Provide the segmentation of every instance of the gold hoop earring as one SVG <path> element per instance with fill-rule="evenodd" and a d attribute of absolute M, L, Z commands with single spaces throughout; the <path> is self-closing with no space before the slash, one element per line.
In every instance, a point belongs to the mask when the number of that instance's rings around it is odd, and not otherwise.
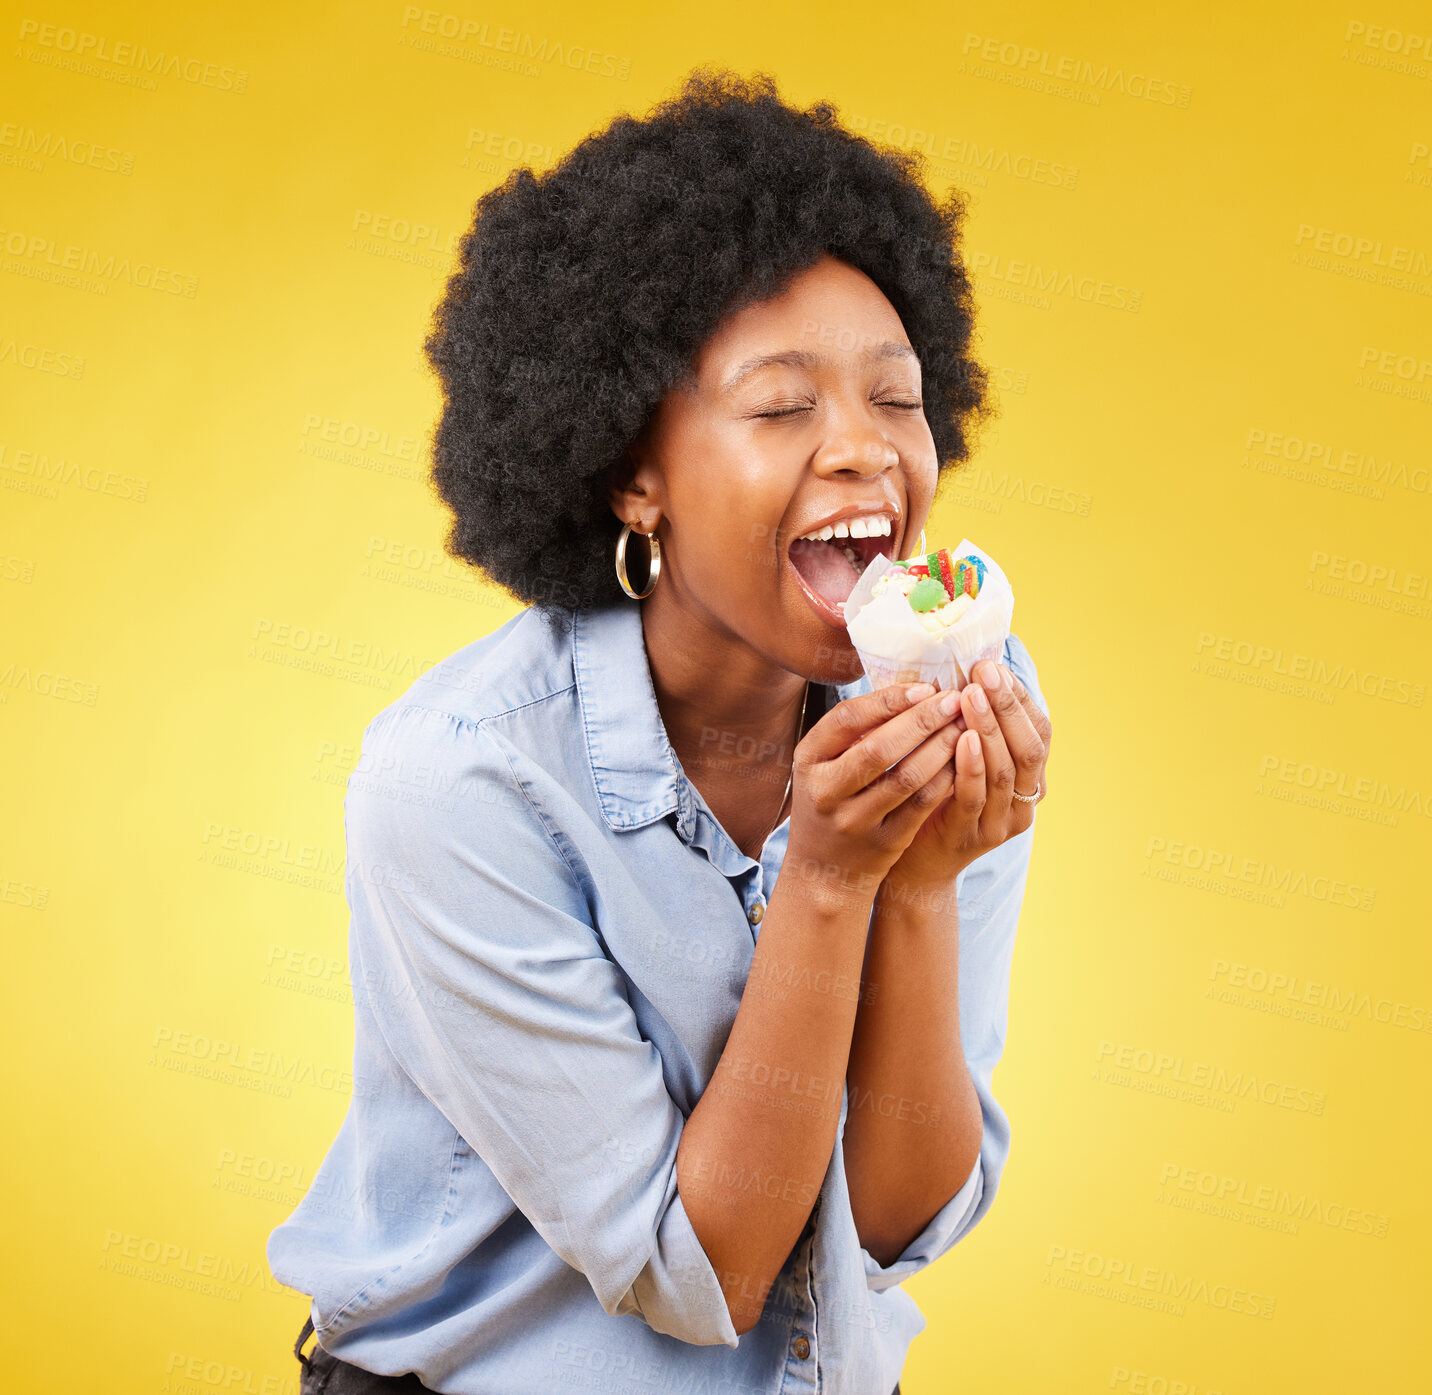
<path fill-rule="evenodd" d="M 634 531 L 631 524 L 627 523 L 623 527 L 617 541 L 615 555 L 615 566 L 619 583 L 627 596 L 633 599 L 640 599 L 650 594 L 655 587 L 660 571 L 660 543 L 654 531 L 650 534 L 638 534 L 647 538 L 649 547 L 649 572 L 647 588 L 639 593 L 631 587 L 626 566 L 626 547 L 628 539 Z"/>

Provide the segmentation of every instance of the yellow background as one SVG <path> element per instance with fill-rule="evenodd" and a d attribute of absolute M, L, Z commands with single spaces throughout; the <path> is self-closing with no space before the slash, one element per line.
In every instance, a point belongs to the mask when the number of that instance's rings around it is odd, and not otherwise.
<path fill-rule="evenodd" d="M 1002 416 L 973 465 L 943 489 L 930 536 L 970 536 L 999 558 L 1017 587 L 1016 618 L 1055 714 L 1056 744 L 1014 964 L 1008 1045 L 994 1085 L 1013 1122 L 1013 1148 L 997 1204 L 973 1234 L 908 1285 L 929 1319 L 905 1367 L 905 1391 L 1333 1392 L 1413 1389 L 1428 1371 L 1428 863 L 1432 378 L 1432 21 L 1411 4 L 1216 7 L 1197 18 L 1145 4 L 868 7 L 725 4 L 680 16 L 656 1 L 602 12 L 571 4 L 436 9 L 531 37 L 541 61 L 495 66 L 479 38 L 432 51 L 402 4 L 260 6 L 215 16 L 178 4 L 6 8 L 0 63 L 0 607 L 0 718 L 8 794 L 0 814 L 0 917 L 8 963 L 5 1323 L 12 1388 L 213 1395 L 296 1390 L 291 1344 L 308 1305 L 266 1274 L 264 1240 L 297 1202 L 341 1121 L 352 1046 L 341 869 L 343 784 L 364 724 L 423 668 L 498 625 L 516 607 L 440 554 L 445 519 L 423 482 L 423 444 L 438 402 L 419 344 L 475 197 L 526 158 L 543 166 L 622 109 L 642 113 L 699 61 L 774 72 L 789 100 L 833 99 L 850 123 L 929 150 L 931 184 L 970 189 L 984 356 L 1002 371 Z M 113 58 L 121 42 L 180 60 L 152 79 Z M 1243 1314 L 1232 1289 L 1271 1299 L 1271 1317 Z"/>

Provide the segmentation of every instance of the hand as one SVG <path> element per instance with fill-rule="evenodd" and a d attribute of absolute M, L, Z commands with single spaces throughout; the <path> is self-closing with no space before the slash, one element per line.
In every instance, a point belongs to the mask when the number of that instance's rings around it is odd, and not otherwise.
<path fill-rule="evenodd" d="M 794 748 L 791 826 L 784 867 L 827 900 L 872 902 L 882 881 L 944 794 L 937 777 L 950 768 L 957 738 L 958 694 L 936 691 L 927 684 L 894 685 L 839 702 L 826 713 Z"/>
<path fill-rule="evenodd" d="M 978 857 L 1028 828 L 1033 822 L 1035 804 L 1014 800 L 1013 793 L 1046 795 L 1048 787 L 1045 771 L 1052 738 L 1052 726 L 1019 679 L 1008 668 L 987 660 L 975 666 L 975 682 L 961 690 L 962 731 L 956 746 L 955 760 L 930 782 L 938 801 L 886 878 L 906 889 L 952 886 L 955 876 Z"/>

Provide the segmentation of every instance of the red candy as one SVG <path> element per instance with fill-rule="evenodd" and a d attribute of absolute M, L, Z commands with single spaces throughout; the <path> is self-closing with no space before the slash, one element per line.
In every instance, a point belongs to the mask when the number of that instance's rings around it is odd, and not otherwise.
<path fill-rule="evenodd" d="M 943 548 L 928 556 L 929 574 L 937 576 L 944 586 L 948 597 L 952 600 L 959 592 L 955 579 L 953 561 L 948 549 Z"/>

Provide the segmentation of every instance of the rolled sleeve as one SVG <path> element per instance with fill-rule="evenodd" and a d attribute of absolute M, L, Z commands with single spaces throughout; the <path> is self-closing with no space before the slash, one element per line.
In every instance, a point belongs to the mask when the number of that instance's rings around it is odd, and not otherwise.
<path fill-rule="evenodd" d="M 980 1207 L 983 1194 L 985 1167 L 983 1150 L 969 1177 L 959 1190 L 932 1219 L 926 1227 L 894 1261 L 882 1266 L 862 1245 L 861 1250 L 868 1288 L 878 1291 L 891 1287 L 927 1266 L 953 1246 L 972 1225 L 975 1213 Z"/>
<path fill-rule="evenodd" d="M 1033 826 L 972 862 L 956 881 L 959 910 L 959 986 L 961 1039 L 970 1075 L 980 1102 L 983 1123 L 980 1153 L 965 1183 L 895 1260 L 882 1266 L 862 1247 L 867 1284 L 874 1291 L 890 1287 L 933 1262 L 971 1231 L 988 1212 L 997 1194 L 1010 1147 L 1010 1120 L 992 1092 L 992 1074 L 1003 1054 L 1007 1028 L 1011 968 L 1017 926 L 1028 874 L 1033 836 Z M 1019 677 L 1043 712 L 1048 713 L 1032 659 L 1021 641 L 1012 635 L 1005 646 L 1004 663 Z"/>
<path fill-rule="evenodd" d="M 736 1347 L 738 1340 L 729 1310 L 710 1263 L 691 1224 L 678 1191 L 674 1193 L 663 1217 L 653 1254 L 617 1307 L 617 1312 L 631 1312 L 642 1317 L 654 1330 L 683 1337 L 686 1341 L 704 1345 L 725 1344 Z M 698 1312 L 707 1318 L 709 1331 L 714 1335 L 703 1342 L 682 1333 L 690 1330 L 693 1301 Z"/>
<path fill-rule="evenodd" d="M 739 1344 L 724 1295 L 676 1192 L 676 1154 L 685 1119 L 666 1089 L 659 1052 L 641 1035 L 617 967 L 605 955 L 569 843 L 549 823 L 516 773 L 521 759 L 487 727 L 441 712 L 399 706 L 380 715 L 365 732 L 361 768 L 375 773 L 350 781 L 345 808 L 355 990 L 362 984 L 388 1049 L 422 1092 L 447 1118 L 550 1247 L 586 1278 L 607 1314 L 636 1314 L 657 1331 L 695 1345 Z M 418 771 L 442 772 L 442 798 L 414 787 Z"/>

